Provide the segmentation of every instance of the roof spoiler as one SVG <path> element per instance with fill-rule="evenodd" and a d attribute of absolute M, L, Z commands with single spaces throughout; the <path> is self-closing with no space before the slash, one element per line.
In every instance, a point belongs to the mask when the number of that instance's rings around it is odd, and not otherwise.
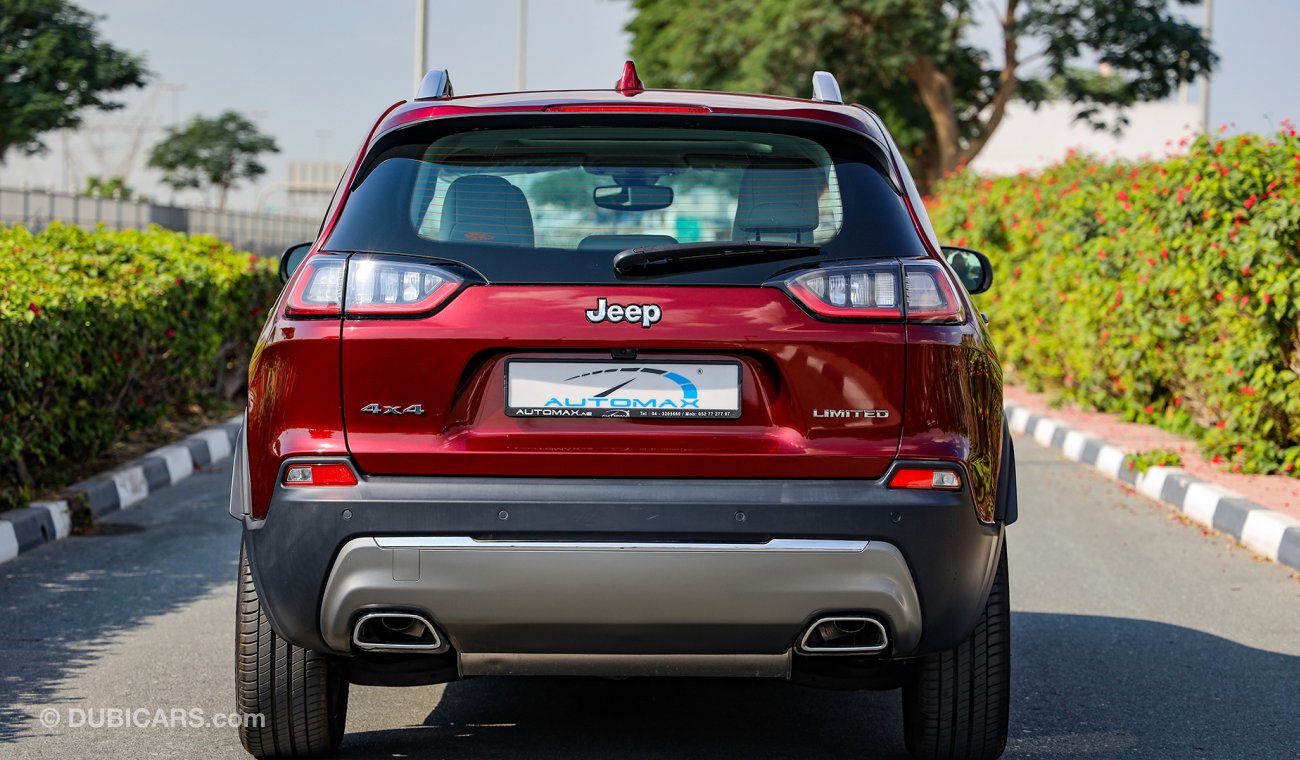
<path fill-rule="evenodd" d="M 843 104 L 843 99 L 839 84 L 833 73 L 826 71 L 815 71 L 812 77 L 813 93 L 813 100 L 836 104 Z"/>
<path fill-rule="evenodd" d="M 425 76 L 415 96 L 414 100 L 443 99 L 454 97 L 454 92 L 447 69 L 431 69 Z"/>

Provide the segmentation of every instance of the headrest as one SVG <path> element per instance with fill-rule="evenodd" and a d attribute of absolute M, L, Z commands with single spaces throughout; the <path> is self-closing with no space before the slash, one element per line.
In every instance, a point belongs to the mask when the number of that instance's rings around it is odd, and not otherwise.
<path fill-rule="evenodd" d="M 441 228 L 443 238 L 449 242 L 523 246 L 530 247 L 534 245 L 533 221 L 528 203 L 522 191 L 501 177 L 488 175 L 472 175 L 456 179 L 450 184 L 442 207 Z"/>
<path fill-rule="evenodd" d="M 748 238 L 751 233 L 780 232 L 795 233 L 810 232 L 819 226 L 818 198 L 826 184 L 824 172 L 809 161 L 798 159 L 784 159 L 779 161 L 756 163 L 746 170 L 741 180 L 735 222 L 736 238 Z"/>
<path fill-rule="evenodd" d="M 669 235 L 637 234 L 629 234 L 627 235 L 592 235 L 585 238 L 578 245 L 578 250 L 596 250 L 619 251 L 633 248 L 675 244 L 679 241 Z"/>

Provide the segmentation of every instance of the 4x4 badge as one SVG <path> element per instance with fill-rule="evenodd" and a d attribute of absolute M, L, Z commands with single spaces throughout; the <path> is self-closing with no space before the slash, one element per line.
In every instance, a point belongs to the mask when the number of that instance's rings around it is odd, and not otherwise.
<path fill-rule="evenodd" d="M 382 405 L 373 403 L 362 407 L 360 411 L 363 413 L 385 415 L 393 415 L 397 416 L 408 415 L 423 415 L 425 412 L 422 405 L 418 404 L 406 406 L 404 408 L 399 405 Z"/>

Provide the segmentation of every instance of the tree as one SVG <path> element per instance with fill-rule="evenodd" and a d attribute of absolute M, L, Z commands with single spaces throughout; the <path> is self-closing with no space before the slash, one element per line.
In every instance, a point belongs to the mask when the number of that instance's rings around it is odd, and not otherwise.
<path fill-rule="evenodd" d="M 253 123 L 237 112 L 227 111 L 214 118 L 196 116 L 180 128 L 169 128 L 166 137 L 153 148 L 148 165 L 163 172 L 163 183 L 175 190 L 210 187 L 218 188 L 219 194 L 218 208 L 224 210 L 228 191 L 241 180 L 254 179 L 265 174 L 266 168 L 259 161 L 261 154 L 280 152 L 274 138 L 259 131 Z"/>
<path fill-rule="evenodd" d="M 1035 105 L 1053 97 L 1077 104 L 1079 117 L 1097 128 L 1123 129 L 1125 106 L 1166 97 L 1183 82 L 1209 72 L 1217 60 L 1198 28 L 1174 15 L 1173 6 L 1191 4 L 1195 0 L 956 0 L 713 0 L 632 0 L 637 13 L 626 29 L 633 34 L 632 50 L 648 80 L 674 87 L 750 91 L 808 97 L 810 72 L 821 68 L 836 72 L 848 102 L 862 102 L 877 112 L 887 122 L 923 186 L 976 157 L 1003 120 L 1008 102 L 1017 97 Z M 992 8 L 1002 43 L 996 57 L 971 40 L 977 10 Z"/>
<path fill-rule="evenodd" d="M 135 196 L 134 189 L 127 185 L 124 177 L 119 175 L 104 178 L 97 175 L 91 175 L 87 178 L 85 187 L 81 194 L 86 197 L 115 199 L 120 200 L 133 200 Z"/>
<path fill-rule="evenodd" d="M 101 40 L 95 26 L 97 18 L 65 0 L 5 0 L 0 6 L 0 163 L 14 147 L 30 155 L 47 150 L 39 135 L 52 130 L 79 127 L 86 109 L 113 110 L 123 105 L 108 98 L 110 94 L 144 84 L 148 74 L 140 57 L 118 49 Z"/>

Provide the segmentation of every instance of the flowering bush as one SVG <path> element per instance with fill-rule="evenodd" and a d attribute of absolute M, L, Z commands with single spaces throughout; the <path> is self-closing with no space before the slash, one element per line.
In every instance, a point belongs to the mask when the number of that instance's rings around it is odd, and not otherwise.
<path fill-rule="evenodd" d="M 210 237 L 190 237 L 157 229 L 145 231 L 95 232 L 55 225 L 37 236 L 22 228 L 0 228 L 0 451 L 0 509 L 22 504 L 35 486 L 58 485 L 59 466 L 94 458 L 126 430 L 151 425 L 180 405 L 235 391 L 252 342 L 279 288 L 274 261 L 254 258 Z"/>
<path fill-rule="evenodd" d="M 1076 155 L 1040 174 L 988 179 L 965 171 L 944 179 L 927 205 L 942 240 L 986 250 L 996 264 L 997 281 L 983 301 L 1010 377 L 1036 390 L 1049 389 L 1082 404 L 1195 436 L 1215 461 L 1242 472 L 1293 472 L 1300 453 L 1300 338 L 1296 311 L 1300 301 L 1300 140 L 1290 125 L 1277 136 L 1201 137 L 1185 147 L 1187 153 L 1159 162 L 1105 163 Z"/>

